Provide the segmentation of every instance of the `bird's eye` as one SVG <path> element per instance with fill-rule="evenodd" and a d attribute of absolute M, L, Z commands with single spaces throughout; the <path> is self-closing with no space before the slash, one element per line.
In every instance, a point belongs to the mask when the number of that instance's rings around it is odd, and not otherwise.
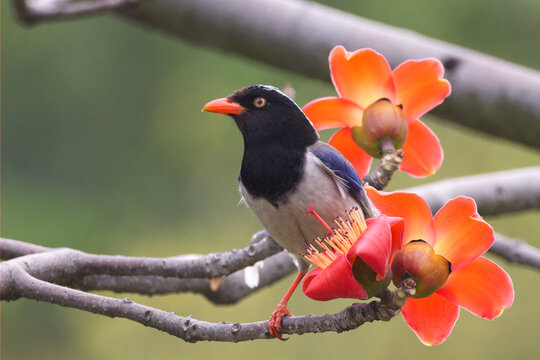
<path fill-rule="evenodd" d="M 256 97 L 253 101 L 253 105 L 257 108 L 261 108 L 267 105 L 267 100 L 265 98 L 261 97 Z"/>

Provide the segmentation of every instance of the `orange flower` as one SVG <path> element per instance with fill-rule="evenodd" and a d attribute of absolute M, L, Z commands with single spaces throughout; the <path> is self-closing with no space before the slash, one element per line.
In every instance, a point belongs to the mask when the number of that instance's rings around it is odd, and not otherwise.
<path fill-rule="evenodd" d="M 471 198 L 459 197 L 449 201 L 433 217 L 426 202 L 416 194 L 401 192 L 387 193 L 379 192 L 370 187 L 366 187 L 367 194 L 375 206 L 385 215 L 405 218 L 402 246 L 421 239 L 431 246 L 436 254 L 445 258 L 451 265 L 451 272 L 444 284 L 429 296 L 421 298 L 409 298 L 401 309 L 407 324 L 426 345 L 434 345 L 442 343 L 450 334 L 459 316 L 459 308 L 462 307 L 474 314 L 485 319 L 493 319 L 502 314 L 503 310 L 511 306 L 514 298 L 514 291 L 511 279 L 505 271 L 493 262 L 480 256 L 488 250 L 494 240 L 493 229 L 478 215 L 475 202 Z"/>
<path fill-rule="evenodd" d="M 368 173 L 371 161 L 371 157 L 357 145 L 352 136 L 351 129 L 362 128 L 364 111 L 371 105 L 382 99 L 387 99 L 397 107 L 401 106 L 408 125 L 408 134 L 402 149 L 404 156 L 400 170 L 416 177 L 423 177 L 433 174 L 441 165 L 443 154 L 439 141 L 435 134 L 422 122 L 418 118 L 442 102 L 450 93 L 450 83 L 442 78 L 444 71 L 442 64 L 436 59 L 408 60 L 392 71 L 386 59 L 380 54 L 371 49 L 361 49 L 351 53 L 341 46 L 337 46 L 331 52 L 329 58 L 331 78 L 339 96 L 317 99 L 307 104 L 303 110 L 317 130 L 342 127 L 328 142 L 338 149 L 354 166 L 361 178 Z"/>

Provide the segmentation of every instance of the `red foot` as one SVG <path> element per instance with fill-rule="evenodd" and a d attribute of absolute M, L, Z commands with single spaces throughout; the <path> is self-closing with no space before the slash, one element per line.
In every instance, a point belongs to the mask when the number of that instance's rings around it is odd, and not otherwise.
<path fill-rule="evenodd" d="M 268 326 L 270 334 L 274 337 L 283 341 L 289 340 L 286 338 L 282 338 L 282 328 L 281 324 L 283 316 L 292 316 L 292 315 L 285 305 L 279 303 L 274 311 L 271 315 Z"/>

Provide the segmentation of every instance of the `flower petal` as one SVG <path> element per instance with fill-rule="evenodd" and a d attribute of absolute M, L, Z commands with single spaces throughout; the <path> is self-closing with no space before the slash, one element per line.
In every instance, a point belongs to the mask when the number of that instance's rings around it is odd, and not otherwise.
<path fill-rule="evenodd" d="M 312 123 L 316 130 L 322 130 L 331 128 L 359 126 L 362 124 L 363 109 L 353 101 L 344 98 L 332 97 L 327 97 L 314 100 L 305 105 L 302 110 Z"/>
<path fill-rule="evenodd" d="M 473 199 L 461 196 L 448 201 L 437 213 L 434 218 L 436 237 L 434 245 L 434 249 L 436 253 L 445 257 L 452 265 L 452 271 L 455 271 L 471 262 L 487 251 L 494 241 L 494 235 L 492 227 L 488 224 L 478 215 L 475 203 Z"/>
<path fill-rule="evenodd" d="M 341 46 L 337 46 L 331 52 L 329 58 L 331 76 L 335 87 L 339 95 L 355 102 L 363 108 L 382 98 L 387 98 L 394 103 L 395 100 L 395 89 L 391 69 L 386 59 L 380 54 L 371 49 L 360 49 L 351 53 Z"/>
<path fill-rule="evenodd" d="M 393 70 L 393 74 L 396 91 L 396 104 L 403 104 L 403 110 L 406 116 L 410 119 L 417 119 L 441 103 L 450 94 L 451 90 L 450 84 L 447 80 L 442 78 L 444 72 L 444 68 L 440 61 L 436 59 L 425 59 L 421 60 L 410 60 L 403 63 Z"/>
<path fill-rule="evenodd" d="M 390 224 L 392 236 L 392 241 L 391 256 L 398 250 L 401 248 L 402 244 L 404 227 L 405 223 L 404 219 L 399 217 L 388 217 Z"/>
<path fill-rule="evenodd" d="M 346 298 L 367 299 L 367 294 L 362 285 L 355 280 L 352 270 L 352 264 L 347 260 L 346 256 L 342 255 L 332 262 L 329 266 L 324 269 L 317 268 L 308 273 L 305 278 L 302 285 L 302 289 L 306 296 L 312 299 L 320 301 L 326 301 L 341 298 Z"/>
<path fill-rule="evenodd" d="M 409 241 L 421 239 L 432 245 L 435 238 L 435 232 L 431 212 L 426 202 L 419 196 L 413 193 L 401 192 L 391 192 L 393 193 L 380 192 L 371 187 L 367 186 L 365 189 L 368 196 L 378 210 L 385 215 L 393 217 L 400 217 L 404 219 L 405 223 L 403 233 L 403 244 L 408 243 Z"/>
<path fill-rule="evenodd" d="M 347 258 L 352 265 L 358 256 L 372 269 L 376 272 L 379 278 L 383 278 L 386 274 L 392 247 L 392 234 L 388 218 L 384 214 L 374 218 L 370 218 L 366 220 L 367 228 L 352 246 L 347 253 Z"/>
<path fill-rule="evenodd" d="M 476 260 L 456 271 L 451 273 L 445 285 L 436 292 L 452 302 L 464 308 L 477 316 L 491 320 L 501 315 L 504 310 L 512 305 L 514 298 L 514 291 L 512 282 L 508 274 L 496 264 L 485 258 L 479 256 Z"/>
<path fill-rule="evenodd" d="M 329 144 L 336 148 L 338 150 L 351 162 L 361 179 L 368 173 L 372 158 L 357 145 L 352 138 L 351 131 L 349 127 L 341 129 L 334 134 L 329 141 Z"/>
<path fill-rule="evenodd" d="M 436 345 L 442 343 L 450 334 L 459 316 L 459 307 L 440 295 L 436 293 L 424 298 L 409 298 L 401 309 L 404 318 L 407 324 L 425 345 Z"/>
<path fill-rule="evenodd" d="M 440 168 L 443 158 L 443 151 L 438 138 L 426 125 L 419 120 L 415 120 L 409 124 L 407 138 L 402 149 L 404 154 L 404 157 L 401 165 L 400 170 L 406 172 L 415 177 L 425 177 L 434 174 Z"/>

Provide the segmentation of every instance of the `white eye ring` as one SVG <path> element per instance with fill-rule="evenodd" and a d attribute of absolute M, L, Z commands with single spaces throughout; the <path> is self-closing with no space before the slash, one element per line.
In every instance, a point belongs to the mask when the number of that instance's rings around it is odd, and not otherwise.
<path fill-rule="evenodd" d="M 257 108 L 262 108 L 267 105 L 267 100 L 265 98 L 261 97 L 256 97 L 253 101 L 253 105 Z"/>

